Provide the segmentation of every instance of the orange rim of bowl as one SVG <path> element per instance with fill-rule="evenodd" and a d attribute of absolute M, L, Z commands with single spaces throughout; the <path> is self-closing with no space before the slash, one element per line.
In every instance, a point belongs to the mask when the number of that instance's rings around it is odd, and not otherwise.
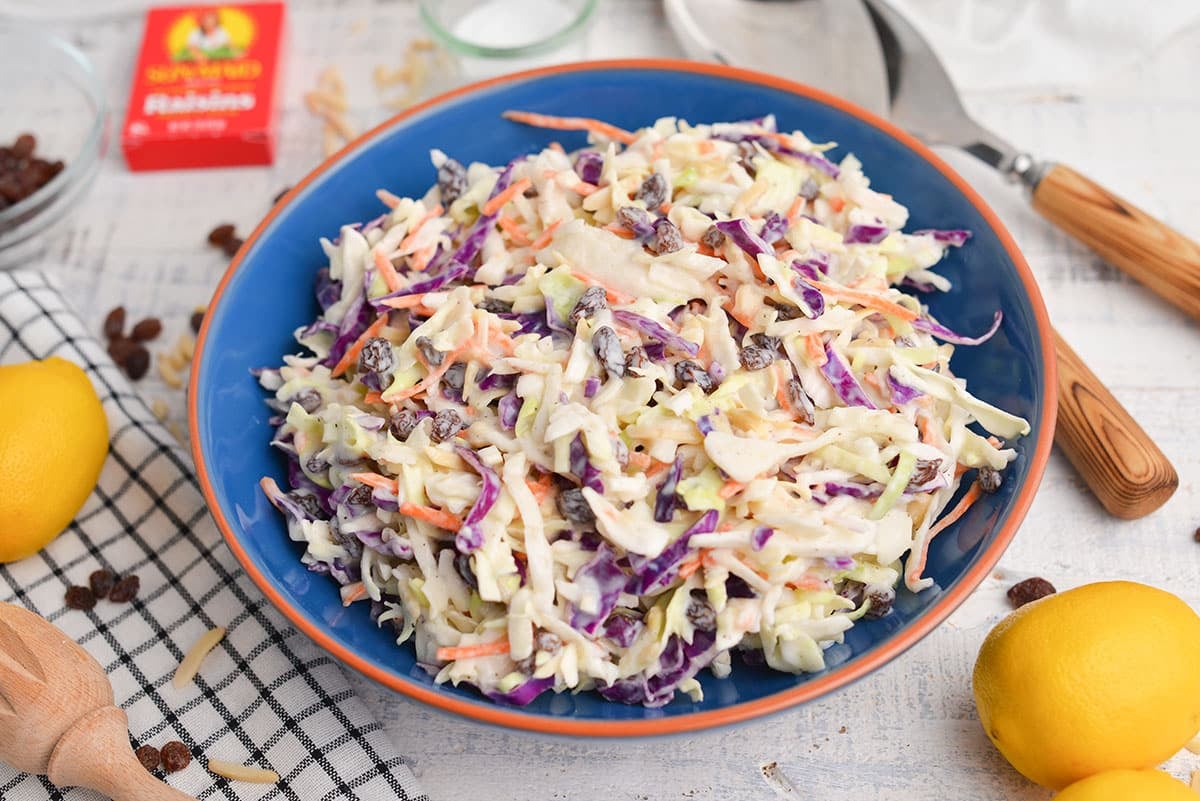
<path fill-rule="evenodd" d="M 633 737 L 682 733 L 747 721 L 809 701 L 856 681 L 900 655 L 934 629 L 968 597 L 998 561 L 1026 515 L 1042 477 L 1051 449 L 1057 393 L 1057 372 L 1050 321 L 1033 274 L 1008 231 L 991 208 L 951 167 L 913 136 L 880 117 L 838 97 L 800 83 L 746 69 L 672 59 L 619 59 L 565 64 L 524 71 L 471 84 L 424 101 L 372 128 L 331 156 L 299 182 L 263 218 L 225 272 L 209 304 L 215 308 L 246 253 L 292 198 L 365 142 L 399 122 L 449 101 L 492 87 L 555 74 L 617 70 L 650 70 L 692 73 L 732 79 L 785 91 L 831 106 L 893 136 L 931 164 L 965 196 L 994 231 L 1015 266 L 1030 302 L 1040 337 L 1045 380 L 1040 436 L 1034 447 L 1028 478 L 1002 528 L 974 566 L 923 614 L 873 652 L 827 674 L 773 695 L 720 709 L 655 719 L 629 720 L 578 720 L 530 714 L 497 705 L 493 706 L 454 697 L 390 673 L 348 649 L 287 602 L 246 553 L 217 500 L 200 447 L 198 408 L 198 383 L 211 315 L 206 315 L 197 342 L 197 355 L 190 373 L 188 411 L 192 453 L 203 495 L 227 544 L 255 584 L 292 623 L 334 657 L 386 687 L 445 711 L 486 723 L 542 733 L 588 737 Z"/>

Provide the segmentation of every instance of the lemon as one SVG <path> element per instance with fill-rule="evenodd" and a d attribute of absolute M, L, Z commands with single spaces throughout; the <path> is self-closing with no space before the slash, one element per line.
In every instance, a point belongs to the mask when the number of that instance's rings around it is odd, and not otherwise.
<path fill-rule="evenodd" d="M 1184 601 L 1168 592 L 1136 583 L 1120 581 L 1089 584 L 1024 605 L 999 623 L 986 637 L 976 661 L 973 683 L 979 718 L 989 738 L 1016 769 L 1035 782 L 1058 790 L 1080 779 L 1114 768 L 1153 768 L 1178 751 L 1200 730 L 1200 618 Z"/>
<path fill-rule="evenodd" d="M 1122 769 L 1103 772 L 1074 783 L 1055 796 L 1054 801 L 1196 801 L 1199 796 L 1186 785 L 1160 770 L 1136 770 Z"/>
<path fill-rule="evenodd" d="M 94 488 L 107 452 L 108 430 L 104 410 L 86 374 L 77 365 L 57 357 L 0 367 L 0 554 L 0 562 L 14 562 L 38 551 L 65 529 Z"/>

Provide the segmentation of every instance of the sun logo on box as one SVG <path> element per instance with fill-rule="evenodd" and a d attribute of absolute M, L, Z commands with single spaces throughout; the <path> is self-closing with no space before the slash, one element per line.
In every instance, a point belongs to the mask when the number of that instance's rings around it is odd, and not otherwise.
<path fill-rule="evenodd" d="M 246 55 L 255 38 L 256 28 L 253 18 L 242 10 L 234 7 L 200 7 L 179 16 L 169 28 L 166 38 L 167 51 L 173 61 L 202 63 L 241 58 Z"/>

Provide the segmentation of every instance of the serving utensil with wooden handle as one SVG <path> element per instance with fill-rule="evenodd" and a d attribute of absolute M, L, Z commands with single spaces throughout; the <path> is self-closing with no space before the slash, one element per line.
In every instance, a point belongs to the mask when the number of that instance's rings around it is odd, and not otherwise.
<path fill-rule="evenodd" d="M 103 669 L 85 650 L 45 619 L 21 607 L 0 603 L 0 760 L 28 773 L 44 774 L 58 787 L 79 786 L 103 793 L 116 801 L 191 801 L 195 799 L 154 778 L 138 761 L 129 744 L 126 714 L 114 704 L 113 690 Z"/>

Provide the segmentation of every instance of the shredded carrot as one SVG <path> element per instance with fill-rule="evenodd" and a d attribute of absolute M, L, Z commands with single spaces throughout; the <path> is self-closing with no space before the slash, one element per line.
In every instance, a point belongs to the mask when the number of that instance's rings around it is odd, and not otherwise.
<path fill-rule="evenodd" d="M 919 315 L 910 309 L 871 293 L 832 285 L 821 282 L 811 282 L 822 294 L 835 299 L 848 301 L 867 308 L 873 309 L 906 321 L 911 321 L 917 319 Z"/>
<path fill-rule="evenodd" d="M 549 144 L 548 148 L 557 152 L 561 153 L 566 152 L 560 142 L 553 141 Z"/>
<path fill-rule="evenodd" d="M 399 493 L 399 479 L 391 478 L 375 473 L 369 472 L 359 472 L 350 474 L 351 478 L 366 486 L 391 492 L 398 495 Z"/>
<path fill-rule="evenodd" d="M 825 351 L 824 344 L 821 334 L 814 332 L 805 336 L 805 352 L 814 365 L 819 366 L 824 365 L 828 358 Z"/>
<path fill-rule="evenodd" d="M 631 231 L 618 223 L 614 223 L 604 226 L 604 230 L 608 231 L 624 239 L 634 239 L 636 235 Z"/>
<path fill-rule="evenodd" d="M 717 254 L 711 247 L 701 241 L 696 247 L 699 254 L 704 256 L 715 257 Z"/>
<path fill-rule="evenodd" d="M 559 130 L 580 130 L 590 132 L 624 144 L 631 144 L 636 138 L 633 134 L 610 124 L 595 119 L 579 117 L 562 117 L 512 110 L 504 112 L 501 116 L 512 121 L 540 128 Z"/>
<path fill-rule="evenodd" d="M 409 309 L 424 305 L 424 299 L 428 293 L 417 294 L 401 296 L 379 300 L 378 302 L 391 308 L 398 309 Z"/>
<path fill-rule="evenodd" d="M 828 202 L 832 210 L 836 213 L 841 212 L 845 205 L 844 199 L 837 197 L 832 197 L 827 199 Z"/>
<path fill-rule="evenodd" d="M 388 209 L 394 209 L 399 205 L 401 198 L 385 189 L 378 189 L 376 192 L 377 197 Z"/>
<path fill-rule="evenodd" d="M 370 391 L 364 395 L 364 401 L 368 403 L 383 403 L 381 392 Z"/>
<path fill-rule="evenodd" d="M 364 583 L 361 581 L 342 587 L 340 592 L 343 606 L 347 607 L 359 600 L 366 598 L 368 594 Z"/>
<path fill-rule="evenodd" d="M 725 483 L 718 492 L 719 497 L 726 500 L 736 495 L 745 489 L 746 485 L 745 483 L 729 479 Z"/>
<path fill-rule="evenodd" d="M 615 289 L 604 284 L 598 280 L 580 271 L 572 270 L 569 274 L 589 286 L 602 286 L 606 291 L 606 295 L 608 302 L 616 304 L 632 304 L 636 299 L 635 297 Z"/>
<path fill-rule="evenodd" d="M 921 441 L 926 444 L 934 444 L 936 440 L 931 425 L 931 420 L 929 416 L 924 414 L 918 414 L 916 418 L 917 425 L 920 433 Z"/>
<path fill-rule="evenodd" d="M 929 545 L 936 536 L 959 519 L 981 497 L 981 491 L 978 483 L 974 483 L 968 490 L 952 510 L 939 520 L 929 529 L 918 558 L 914 559 L 915 554 L 911 555 L 905 570 L 906 576 L 915 579 L 920 577 L 924 569 Z"/>
<path fill-rule="evenodd" d="M 786 586 L 793 589 L 816 591 L 828 589 L 829 585 L 827 581 L 816 577 L 806 575 L 795 580 L 787 582 Z"/>
<path fill-rule="evenodd" d="M 652 461 L 651 457 L 647 453 L 636 451 L 630 451 L 628 458 L 628 463 L 633 466 L 646 470 L 651 465 Z"/>
<path fill-rule="evenodd" d="M 677 573 L 679 578 L 685 580 L 697 571 L 702 565 L 702 557 L 698 554 L 682 562 Z"/>
<path fill-rule="evenodd" d="M 373 251 L 373 258 L 376 269 L 383 279 L 389 291 L 394 292 L 398 290 L 403 286 L 399 275 L 390 260 L 384 252 L 376 248 Z"/>
<path fill-rule="evenodd" d="M 436 251 L 437 243 L 433 243 L 415 252 L 409 259 L 409 267 L 415 271 L 424 271 L 428 266 L 430 260 Z"/>
<path fill-rule="evenodd" d="M 864 373 L 863 377 L 863 381 L 876 390 L 882 393 L 883 391 L 879 381 L 874 371 Z"/>
<path fill-rule="evenodd" d="M 797 198 L 793 201 L 786 214 L 786 219 L 788 220 L 789 226 L 795 223 L 799 218 L 801 214 L 803 206 L 805 202 L 805 198 L 801 196 L 797 196 Z"/>
<path fill-rule="evenodd" d="M 454 661 L 464 659 L 483 657 L 509 653 L 510 645 L 507 639 L 502 639 L 480 644 L 454 647 L 439 647 L 436 652 L 436 658 L 440 661 Z"/>
<path fill-rule="evenodd" d="M 709 154 L 715 151 L 715 146 L 711 140 L 704 139 L 698 143 L 698 151 L 702 154 Z"/>
<path fill-rule="evenodd" d="M 660 159 L 663 154 L 663 143 L 660 141 L 654 144 L 652 148 L 652 156 L 654 160 Z"/>
<path fill-rule="evenodd" d="M 547 246 L 557 228 L 562 224 L 562 220 L 555 220 L 546 227 L 539 236 L 535 239 L 531 245 L 532 250 L 539 250 Z"/>
<path fill-rule="evenodd" d="M 669 202 L 664 201 L 660 206 L 659 211 L 664 215 L 668 215 L 673 205 Z"/>
<path fill-rule="evenodd" d="M 776 377 L 775 386 L 775 396 L 781 410 L 785 411 L 790 415 L 794 416 L 794 410 L 788 392 L 787 384 L 788 380 L 786 374 L 785 369 L 780 362 L 776 361 L 771 365 Z"/>
<path fill-rule="evenodd" d="M 480 210 L 482 215 L 488 215 L 495 214 L 516 196 L 522 193 L 532 185 L 532 181 L 528 178 L 521 178 L 488 200 Z"/>
<path fill-rule="evenodd" d="M 434 218 L 441 215 L 444 211 L 442 205 L 438 204 L 426 211 L 424 215 L 411 227 L 408 233 L 399 245 L 399 250 L 408 252 L 411 248 L 416 236 L 425 223 Z"/>
<path fill-rule="evenodd" d="M 548 472 L 542 476 L 538 481 L 532 481 L 526 480 L 526 484 L 540 506 L 550 494 L 553 488 L 551 476 Z"/>
<path fill-rule="evenodd" d="M 399 513 L 407 516 L 426 521 L 440 528 L 450 531 L 457 531 L 462 528 L 463 522 L 461 518 L 450 512 L 433 507 L 416 504 L 409 502 L 401 502 L 399 506 Z"/>
<path fill-rule="evenodd" d="M 671 467 L 670 463 L 664 462 L 652 461 L 652 464 L 644 469 L 644 474 L 647 479 L 652 479 L 665 472 Z"/>
<path fill-rule="evenodd" d="M 585 197 L 599 190 L 599 187 L 587 182 L 581 181 L 570 187 L 570 189 L 580 195 Z"/>
<path fill-rule="evenodd" d="M 513 245 L 520 247 L 529 245 L 530 241 L 528 238 L 526 229 L 513 218 L 506 215 L 500 215 L 497 219 L 497 223 L 502 230 L 507 233 Z"/>
<path fill-rule="evenodd" d="M 992 435 L 987 438 L 987 440 L 993 447 L 998 449 L 1003 447 L 1003 442 L 993 435 Z"/>
<path fill-rule="evenodd" d="M 971 469 L 968 465 L 958 462 L 955 466 L 955 476 L 957 477 L 962 475 Z"/>
<path fill-rule="evenodd" d="M 386 400 L 390 402 L 394 402 L 419 395 L 442 378 L 459 356 L 468 348 L 465 343 L 447 354 L 440 365 L 422 379 L 418 384 L 398 392 Z"/>
<path fill-rule="evenodd" d="M 374 321 L 347 350 L 331 372 L 332 377 L 337 377 L 345 373 L 348 368 L 356 362 L 367 339 L 377 335 L 387 322 L 388 316 L 384 314 Z"/>

